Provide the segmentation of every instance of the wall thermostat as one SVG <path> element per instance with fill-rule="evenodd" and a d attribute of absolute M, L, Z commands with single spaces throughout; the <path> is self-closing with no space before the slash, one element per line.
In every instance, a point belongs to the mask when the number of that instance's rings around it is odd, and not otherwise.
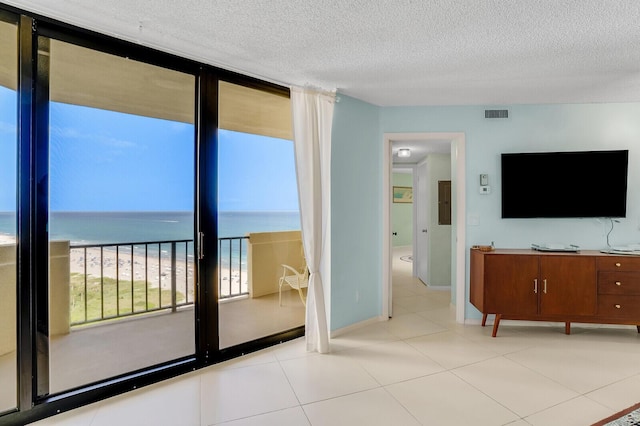
<path fill-rule="evenodd" d="M 488 174 L 480 174 L 480 185 L 483 186 L 487 186 L 488 184 Z"/>

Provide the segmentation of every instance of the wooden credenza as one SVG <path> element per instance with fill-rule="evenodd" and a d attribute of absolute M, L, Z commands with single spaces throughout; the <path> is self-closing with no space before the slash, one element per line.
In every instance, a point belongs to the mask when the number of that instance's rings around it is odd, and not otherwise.
<path fill-rule="evenodd" d="M 565 252 L 543 252 L 526 249 L 499 249 L 487 252 L 471 248 L 470 302 L 483 313 L 482 326 L 486 324 L 487 315 L 495 314 L 492 337 L 496 336 L 501 319 L 561 322 L 565 322 L 565 333 L 570 334 L 570 322 L 636 325 L 640 334 L 640 257 L 605 254 L 597 251 Z"/>

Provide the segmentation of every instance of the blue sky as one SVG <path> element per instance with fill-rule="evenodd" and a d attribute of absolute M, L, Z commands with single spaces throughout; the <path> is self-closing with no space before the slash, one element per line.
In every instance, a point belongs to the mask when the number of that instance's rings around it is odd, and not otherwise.
<path fill-rule="evenodd" d="M 298 201 L 294 160 L 293 145 L 292 141 L 220 130 L 219 135 L 219 209 L 227 211 L 247 211 L 260 210 L 283 211 L 298 211 Z"/>
<path fill-rule="evenodd" d="M 50 210 L 55 211 L 169 211 L 192 210 L 194 202 L 194 125 L 58 103 L 51 103 L 50 111 Z M 227 211 L 289 211 L 298 209 L 292 141 L 221 130 L 219 134 L 219 209 Z M 16 138 L 15 126 L 16 106 L 15 93 L 0 86 L 0 211 L 11 211 L 15 210 Z"/>
<path fill-rule="evenodd" d="M 193 125 L 59 103 L 50 103 L 50 210 L 55 211 L 94 211 L 193 210 L 194 130 Z"/>
<path fill-rule="evenodd" d="M 17 103 L 16 92 L 0 86 L 0 211 L 15 211 L 16 201 L 16 140 L 17 136 L 16 129 Z"/>

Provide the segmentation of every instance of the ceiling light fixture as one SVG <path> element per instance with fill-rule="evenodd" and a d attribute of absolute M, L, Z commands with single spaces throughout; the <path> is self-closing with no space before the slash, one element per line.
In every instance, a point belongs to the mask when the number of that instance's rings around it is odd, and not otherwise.
<path fill-rule="evenodd" d="M 398 150 L 398 157 L 403 158 L 407 158 L 411 156 L 411 152 L 409 148 L 402 148 Z"/>

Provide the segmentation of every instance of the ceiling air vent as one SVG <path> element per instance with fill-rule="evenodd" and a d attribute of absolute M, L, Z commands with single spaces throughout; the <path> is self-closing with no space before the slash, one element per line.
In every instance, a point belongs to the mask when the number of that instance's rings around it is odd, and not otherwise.
<path fill-rule="evenodd" d="M 504 109 L 506 110 L 485 110 L 485 118 L 508 118 L 508 110 Z"/>

